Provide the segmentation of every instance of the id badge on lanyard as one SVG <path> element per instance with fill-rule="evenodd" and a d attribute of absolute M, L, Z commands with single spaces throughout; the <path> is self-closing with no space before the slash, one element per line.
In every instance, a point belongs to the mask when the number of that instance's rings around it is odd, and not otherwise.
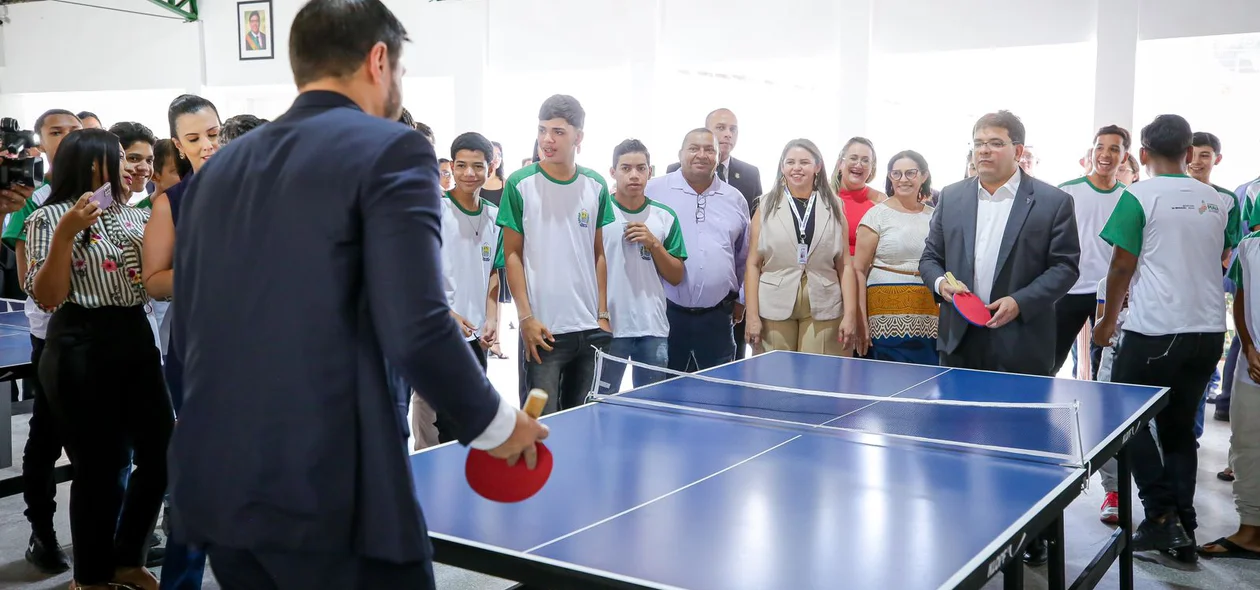
<path fill-rule="evenodd" d="M 802 265 L 806 264 L 808 257 L 808 245 L 806 242 L 806 226 L 811 214 L 817 199 L 817 193 L 812 193 L 805 208 L 803 215 L 798 210 L 794 203 L 789 203 L 789 207 L 793 215 L 797 222 L 798 236 L 798 263 Z M 789 193 L 786 198 L 794 199 Z"/>

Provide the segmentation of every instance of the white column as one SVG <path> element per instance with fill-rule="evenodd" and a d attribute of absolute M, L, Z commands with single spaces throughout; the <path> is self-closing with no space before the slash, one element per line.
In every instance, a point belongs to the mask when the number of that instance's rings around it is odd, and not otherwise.
<path fill-rule="evenodd" d="M 842 138 L 858 135 L 866 135 L 868 126 L 868 106 L 870 69 L 872 46 L 873 0 L 841 0 L 830 5 L 834 12 L 830 21 L 837 24 L 837 42 L 835 46 L 835 63 L 839 64 L 836 80 L 836 107 L 840 112 L 838 136 Z"/>
<path fill-rule="evenodd" d="M 1118 124 L 1136 134 L 1134 115 L 1134 94 L 1137 46 L 1139 39 L 1139 24 L 1140 0 L 1106 0 L 1097 3 L 1096 37 L 1096 59 L 1094 125 L 1095 129 L 1111 124 Z"/>

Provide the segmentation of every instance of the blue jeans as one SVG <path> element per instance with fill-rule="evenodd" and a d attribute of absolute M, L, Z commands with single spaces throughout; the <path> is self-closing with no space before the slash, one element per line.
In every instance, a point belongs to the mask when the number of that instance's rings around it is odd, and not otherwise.
<path fill-rule="evenodd" d="M 670 302 L 667 306 L 667 316 L 671 329 L 669 339 L 669 359 L 668 368 L 675 371 L 686 372 L 702 370 L 730 362 L 735 358 L 735 346 L 732 316 L 732 303 L 728 302 L 708 309 L 683 308 Z"/>
<path fill-rule="evenodd" d="M 1236 335 L 1231 342 L 1227 353 L 1220 393 L 1216 399 L 1215 408 L 1215 414 L 1228 416 L 1234 381 L 1234 377 L 1241 350 L 1240 339 Z"/>
<path fill-rule="evenodd" d="M 159 586 L 161 590 L 199 590 L 202 586 L 206 564 L 206 555 L 202 549 L 173 541 L 167 530 L 167 542 Z M 182 362 L 174 350 L 168 350 L 169 354 L 164 360 L 164 371 L 169 392 L 177 415 L 182 406 L 183 399 L 182 376 Z"/>
<path fill-rule="evenodd" d="M 623 359 L 627 359 L 659 367 L 668 367 L 668 337 L 660 337 L 644 336 L 638 337 L 614 338 L 610 344 L 608 354 Z M 609 385 L 601 388 L 601 393 L 614 393 L 620 390 L 626 365 L 618 361 L 614 360 L 602 364 L 601 381 Z M 666 374 L 637 366 L 632 370 L 632 381 L 635 388 L 642 387 L 664 379 Z"/>
<path fill-rule="evenodd" d="M 594 381 L 596 357 L 595 350 L 606 350 L 612 339 L 611 334 L 598 328 L 590 330 L 553 335 L 552 350 L 548 351 L 538 348 L 541 364 L 530 361 L 526 365 L 526 392 L 535 388 L 541 389 L 549 394 L 544 414 L 550 414 L 554 412 L 579 406 L 585 403 Z"/>

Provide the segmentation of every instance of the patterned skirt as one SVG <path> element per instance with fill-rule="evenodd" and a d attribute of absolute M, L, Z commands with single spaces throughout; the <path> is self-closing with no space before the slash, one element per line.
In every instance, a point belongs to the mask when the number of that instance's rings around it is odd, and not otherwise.
<path fill-rule="evenodd" d="M 867 289 L 867 306 L 872 345 L 867 357 L 875 359 L 918 364 L 936 365 L 940 361 L 936 348 L 939 308 L 929 289 L 920 283 L 868 285 Z"/>

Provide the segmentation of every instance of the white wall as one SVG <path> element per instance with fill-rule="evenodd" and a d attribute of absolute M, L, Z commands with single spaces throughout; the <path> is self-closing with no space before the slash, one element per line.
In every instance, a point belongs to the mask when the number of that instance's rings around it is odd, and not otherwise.
<path fill-rule="evenodd" d="M 812 137 L 830 154 L 845 137 L 888 129 L 889 75 L 872 69 L 893 62 L 913 76 L 914 55 L 957 55 L 970 61 L 949 66 L 961 81 L 995 63 L 1012 63 L 1003 48 L 1060 47 L 1075 60 L 1092 96 L 1092 109 L 1072 108 L 1082 133 L 1110 121 L 1134 125 L 1136 46 L 1144 40 L 1260 31 L 1260 0 L 780 0 L 463 0 L 431 3 L 418 0 L 385 0 L 409 29 L 412 40 L 402 56 L 407 72 L 405 104 L 419 119 L 434 125 L 442 144 L 459 131 L 480 130 L 506 143 L 510 165 L 529 152 L 536 103 L 551 92 L 573 92 L 588 106 L 590 126 L 582 160 L 602 171 L 610 144 L 632 134 L 646 140 L 659 158 L 672 160 L 679 134 L 700 121 L 711 105 L 744 105 L 744 157 L 773 161 L 783 140 L 800 135 Z M 201 2 L 201 22 L 194 24 L 51 2 L 20 4 L 7 8 L 11 22 L 0 31 L 0 113 L 15 114 L 26 123 L 47 106 L 99 110 L 108 121 L 133 116 L 161 130 L 163 104 L 180 91 L 201 92 L 218 103 L 225 116 L 245 111 L 272 118 L 284 110 L 295 95 L 286 53 L 288 26 L 304 0 L 274 0 L 273 60 L 238 61 L 235 2 Z M 1064 81 L 1038 79 L 1035 63 L 1014 70 L 1017 85 L 1062 87 Z M 169 15 L 139 0 L 95 0 L 104 6 Z M 1076 57 L 1088 45 L 1093 57 Z M 952 91 L 948 83 L 931 91 Z M 118 106 L 92 108 L 94 102 Z"/>

